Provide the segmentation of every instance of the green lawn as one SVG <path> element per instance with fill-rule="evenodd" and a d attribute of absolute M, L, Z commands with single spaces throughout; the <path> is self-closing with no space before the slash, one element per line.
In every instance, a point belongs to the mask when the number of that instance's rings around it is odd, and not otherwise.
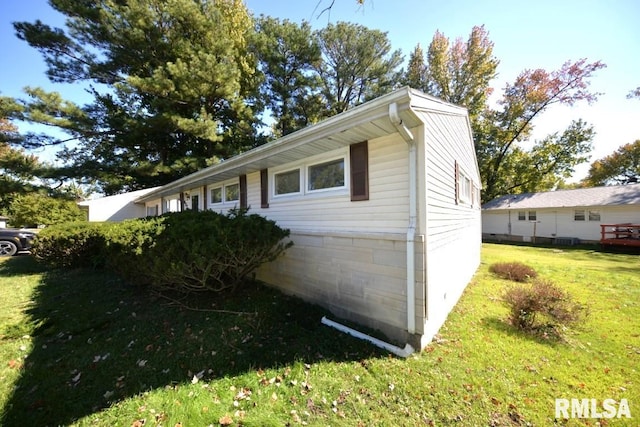
<path fill-rule="evenodd" d="M 640 425 L 640 257 L 581 249 L 553 249 L 484 244 L 482 265 L 432 346 L 403 360 L 319 324 L 326 311 L 263 287 L 253 286 L 245 293 L 218 300 L 203 298 L 189 301 L 192 310 L 149 295 L 144 289 L 129 286 L 109 274 L 90 271 L 53 271 L 40 268 L 29 256 L 0 260 L 0 424 L 4 426 L 76 425 L 83 426 L 144 426 L 275 425 L 360 425 L 551 426 Z M 567 331 L 563 342 L 528 337 L 512 329 L 505 321 L 507 311 L 499 299 L 508 282 L 490 275 L 488 265 L 501 261 L 522 261 L 534 267 L 542 277 L 560 285 L 589 307 L 590 315 L 583 326 Z M 554 419 L 556 398 L 625 399 L 634 419 Z"/>

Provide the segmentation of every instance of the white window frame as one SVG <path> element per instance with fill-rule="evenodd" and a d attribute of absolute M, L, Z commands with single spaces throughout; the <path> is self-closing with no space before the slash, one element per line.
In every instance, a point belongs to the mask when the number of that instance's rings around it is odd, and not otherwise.
<path fill-rule="evenodd" d="M 346 188 L 347 179 L 346 170 L 346 165 L 347 161 L 346 157 L 341 156 L 336 158 L 307 165 L 305 173 L 305 191 L 309 193 L 315 193 L 322 192 L 333 191 Z M 331 187 L 319 189 L 309 189 L 310 181 L 310 170 L 312 167 L 319 166 L 326 164 L 332 163 L 341 160 L 343 165 L 343 185 L 341 186 Z"/>
<path fill-rule="evenodd" d="M 590 209 L 587 211 L 586 218 L 588 221 L 599 222 L 601 221 L 601 215 L 600 210 L 596 209 Z M 597 216 L 597 219 L 594 218 Z M 592 218 L 593 216 L 593 220 Z"/>
<path fill-rule="evenodd" d="M 459 203 L 471 206 L 473 205 L 473 198 L 472 193 L 474 186 L 473 180 L 468 176 L 458 162 L 458 175 L 457 179 L 458 185 L 458 203 Z"/>
<path fill-rule="evenodd" d="M 303 185 L 304 181 L 303 177 L 304 173 L 301 167 L 296 167 L 283 170 L 279 170 L 272 174 L 273 191 L 272 193 L 273 197 L 285 197 L 299 195 L 303 194 Z M 294 171 L 298 171 L 299 175 L 298 192 L 282 193 L 280 194 L 276 193 L 277 188 L 276 187 L 276 180 L 278 175 L 289 173 Z"/>
<path fill-rule="evenodd" d="M 518 220 L 521 221 L 525 221 L 527 217 L 527 212 L 525 211 L 519 211 L 517 212 L 518 216 Z M 520 215 L 521 214 L 523 215 Z"/>
<path fill-rule="evenodd" d="M 586 215 L 587 214 L 585 209 L 575 209 L 574 212 L 574 221 L 578 221 L 582 222 L 586 221 L 587 218 Z M 580 211 L 581 213 L 582 218 L 580 219 L 578 219 L 579 213 Z"/>
<path fill-rule="evenodd" d="M 240 194 L 240 187 L 239 178 L 229 180 L 219 183 L 212 184 L 207 186 L 207 191 L 209 191 L 209 197 L 212 190 L 220 188 L 221 190 L 221 202 L 213 202 L 210 197 L 207 202 L 209 206 L 216 207 L 222 206 L 224 205 L 239 204 L 241 195 Z M 238 185 L 238 199 L 234 200 L 227 200 L 226 197 L 227 192 L 226 190 L 227 186 Z"/>
<path fill-rule="evenodd" d="M 535 210 L 528 210 L 527 213 L 527 217 L 529 221 L 537 221 L 537 211 Z M 532 214 L 533 212 L 533 216 Z"/>
<path fill-rule="evenodd" d="M 208 200 L 209 205 L 220 205 L 224 203 L 224 190 L 223 185 L 216 185 L 214 186 L 210 186 L 208 187 L 209 195 L 209 202 Z M 220 189 L 220 201 L 213 201 L 212 192 L 212 191 Z"/>
<path fill-rule="evenodd" d="M 269 193 L 271 201 L 317 197 L 327 197 L 335 195 L 349 195 L 350 187 L 350 178 L 349 147 L 345 147 L 340 149 L 307 158 L 302 161 L 294 162 L 274 168 L 269 169 Z M 343 164 L 344 182 L 343 186 L 311 190 L 308 189 L 309 168 L 326 163 L 328 163 L 342 159 Z M 275 181 L 276 175 L 283 173 L 290 172 L 297 169 L 300 169 L 300 192 L 296 193 L 276 194 Z"/>

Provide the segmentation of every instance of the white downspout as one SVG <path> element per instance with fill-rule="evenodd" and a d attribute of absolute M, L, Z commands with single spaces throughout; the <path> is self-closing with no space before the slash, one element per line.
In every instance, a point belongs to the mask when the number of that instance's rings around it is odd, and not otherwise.
<path fill-rule="evenodd" d="M 408 179 L 409 181 L 409 222 L 406 235 L 407 253 L 406 271 L 407 279 L 407 330 L 409 334 L 415 334 L 416 329 L 415 316 L 415 240 L 417 221 L 417 150 L 413 135 L 410 131 L 403 123 L 399 116 L 397 103 L 393 103 L 389 105 L 389 117 L 392 123 L 408 145 L 409 151 Z"/>

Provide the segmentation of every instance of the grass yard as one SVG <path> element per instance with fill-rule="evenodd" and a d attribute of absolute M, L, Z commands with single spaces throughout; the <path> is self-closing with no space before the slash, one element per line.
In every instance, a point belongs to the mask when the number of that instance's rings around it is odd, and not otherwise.
<path fill-rule="evenodd" d="M 228 296 L 224 303 L 205 298 L 191 302 L 191 311 L 148 294 L 145 290 L 127 285 L 109 274 L 90 271 L 54 271 L 41 268 L 29 256 L 0 260 L 0 424 L 4 426 L 216 426 L 221 425 L 444 426 L 596 426 L 640 425 L 640 257 L 578 249 L 552 249 L 485 244 L 480 269 L 433 344 L 421 353 L 402 360 L 320 324 L 325 310 L 255 285 L 242 295 Z M 487 271 L 490 264 L 502 261 L 521 261 L 535 268 L 541 277 L 553 281 L 589 307 L 590 315 L 581 327 L 568 331 L 563 342 L 533 338 L 518 332 L 505 322 L 507 311 L 499 297 L 510 282 L 495 277 Z M 555 398 L 626 399 L 633 419 L 555 419 Z"/>

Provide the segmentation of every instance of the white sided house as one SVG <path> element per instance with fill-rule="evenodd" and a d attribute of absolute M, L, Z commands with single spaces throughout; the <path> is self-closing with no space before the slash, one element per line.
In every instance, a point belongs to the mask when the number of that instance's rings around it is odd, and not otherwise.
<path fill-rule="evenodd" d="M 235 207 L 249 207 L 250 211 L 276 221 L 281 227 L 290 229 L 293 245 L 282 258 L 260 268 L 257 278 L 277 288 L 328 308 L 335 315 L 382 331 L 396 341 L 423 349 L 438 331 L 479 265 L 481 244 L 481 224 L 479 198 L 480 180 L 470 126 L 466 110 L 406 87 L 161 187 L 139 198 L 150 214 L 182 209 L 208 209 L 223 212 Z"/>
<path fill-rule="evenodd" d="M 487 240 L 502 240 L 560 244 L 593 243 L 601 241 L 601 226 L 618 228 L 623 224 L 640 224 L 640 183 L 621 186 L 610 186 L 502 196 L 487 203 L 482 208 L 482 226 L 483 238 Z"/>
<path fill-rule="evenodd" d="M 96 222 L 107 221 L 120 221 L 132 218 L 144 218 L 148 213 L 145 206 L 134 202 L 140 197 L 159 188 L 154 188 L 140 190 L 78 202 L 78 206 L 87 212 L 88 221 Z"/>

